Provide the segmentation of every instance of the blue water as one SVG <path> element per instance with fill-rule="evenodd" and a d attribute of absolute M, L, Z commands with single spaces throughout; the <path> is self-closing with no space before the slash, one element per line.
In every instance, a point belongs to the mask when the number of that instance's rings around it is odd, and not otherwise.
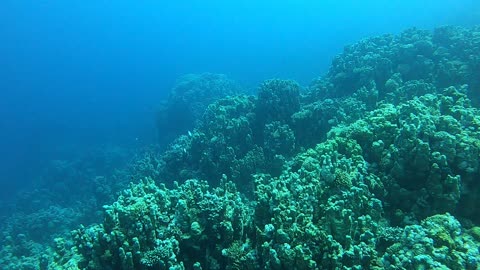
<path fill-rule="evenodd" d="M 346 45 L 372 35 L 387 33 L 395 34 L 408 27 L 431 29 L 436 26 L 451 24 L 468 26 L 480 22 L 479 2 L 474 0 L 428 1 L 260 1 L 172 1 L 168 3 L 161 1 L 5 1 L 0 2 L 0 150 L 0 195 L 5 198 L 33 182 L 37 174 L 50 160 L 68 158 L 94 146 L 109 144 L 136 147 L 154 142 L 156 134 L 154 120 L 159 102 L 165 98 L 179 76 L 188 73 L 212 72 L 224 74 L 252 89 L 262 80 L 274 77 L 294 79 L 305 85 L 312 79 L 326 72 L 332 58 Z"/>

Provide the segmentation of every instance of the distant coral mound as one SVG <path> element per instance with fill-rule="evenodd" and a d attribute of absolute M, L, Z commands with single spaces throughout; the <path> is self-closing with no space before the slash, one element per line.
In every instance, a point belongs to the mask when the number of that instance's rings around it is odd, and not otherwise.
<path fill-rule="evenodd" d="M 166 102 L 162 104 L 158 112 L 157 125 L 159 135 L 160 143 L 168 143 L 172 139 L 194 128 L 196 123 L 202 116 L 207 106 L 220 98 L 240 93 L 241 89 L 239 85 L 225 75 L 221 74 L 205 73 L 200 74 L 187 74 L 178 79 Z"/>

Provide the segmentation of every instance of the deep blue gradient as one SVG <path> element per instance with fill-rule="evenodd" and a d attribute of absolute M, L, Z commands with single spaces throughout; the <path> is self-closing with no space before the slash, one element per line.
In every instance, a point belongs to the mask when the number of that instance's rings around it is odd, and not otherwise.
<path fill-rule="evenodd" d="M 36 172 L 49 160 L 60 158 L 94 145 L 113 144 L 133 146 L 155 142 L 154 114 L 160 100 L 166 96 L 178 76 L 187 73 L 208 72 L 223 73 L 249 87 L 254 87 L 259 81 L 273 77 L 292 78 L 304 84 L 325 72 L 333 56 L 341 51 L 343 46 L 372 35 L 397 32 L 412 26 L 428 29 L 445 24 L 470 25 L 479 22 L 480 17 L 478 0 L 428 1 L 329 1 L 170 1 L 63 1 L 5 1 L 0 2 L 0 149 L 0 190 L 3 197 L 33 180 Z"/>

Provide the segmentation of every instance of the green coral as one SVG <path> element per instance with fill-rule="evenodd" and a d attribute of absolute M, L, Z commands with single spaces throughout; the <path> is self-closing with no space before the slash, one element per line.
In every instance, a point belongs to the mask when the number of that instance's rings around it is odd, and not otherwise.
<path fill-rule="evenodd" d="M 230 95 L 239 94 L 241 90 L 240 86 L 223 74 L 204 73 L 200 74 L 187 74 L 178 79 L 169 96 L 168 101 L 163 103 L 158 113 L 157 122 L 157 126 L 159 133 L 160 143 L 165 146 L 178 136 L 184 134 L 196 127 L 208 105 L 219 99 Z"/>
<path fill-rule="evenodd" d="M 124 191 L 115 204 L 106 207 L 106 217 L 103 224 L 80 229 L 73 232 L 78 252 L 84 257 L 79 266 L 88 269 L 96 269 L 106 267 L 110 265 L 120 269 L 128 269 L 137 268 L 141 265 L 175 269 L 182 269 L 198 261 L 203 265 L 212 265 L 221 261 L 222 256 L 220 250 L 231 243 L 244 239 L 248 232 L 250 224 L 248 208 L 240 197 L 233 184 L 225 180 L 221 186 L 212 190 L 205 181 L 189 180 L 174 189 L 167 189 L 164 185 L 158 186 L 150 179 L 146 179 L 138 184 L 132 184 L 130 189 Z M 186 253 L 193 257 L 191 261 L 187 260 L 179 261 L 178 258 L 185 258 Z M 208 239 L 217 239 L 217 244 Z M 210 255 L 205 258 L 205 252 Z"/>
<path fill-rule="evenodd" d="M 144 252 L 140 261 L 141 264 L 150 267 L 157 266 L 165 270 L 168 266 L 168 269 L 184 269 L 183 264 L 177 262 L 176 256 L 179 251 L 178 242 L 175 238 L 171 238 L 160 241 L 154 249 Z"/>
<path fill-rule="evenodd" d="M 419 269 L 477 269 L 479 261 L 480 255 L 478 248 L 478 242 L 469 235 L 463 232 L 460 224 L 455 218 L 448 214 L 431 216 L 423 221 L 420 225 L 413 225 L 405 227 L 400 237 L 397 242 L 388 248 L 382 258 L 384 266 L 389 269 L 395 267 Z"/>
<path fill-rule="evenodd" d="M 271 79 L 264 82 L 259 86 L 258 97 L 256 104 L 256 113 L 259 124 L 262 125 L 275 121 L 280 121 L 289 124 L 291 123 L 291 116 L 296 112 L 297 112 L 300 106 L 300 85 L 294 81 L 290 80 Z"/>
<path fill-rule="evenodd" d="M 362 156 L 366 157 L 368 162 L 378 165 L 378 175 L 388 180 L 387 191 L 390 195 L 385 198 L 390 205 L 417 215 L 422 218 L 432 214 L 455 210 L 461 204 L 465 203 L 469 204 L 469 198 L 461 198 L 461 185 L 471 185 L 474 175 L 478 175 L 478 149 L 474 144 L 464 142 L 475 140 L 480 137 L 480 133 L 467 127 L 472 124 L 462 119 L 470 119 L 479 112 L 475 108 L 471 107 L 465 94 L 465 89 L 451 87 L 444 90 L 442 94 L 433 95 L 429 94 L 412 99 L 397 106 L 390 104 L 383 105 L 379 109 L 371 111 L 363 118 L 348 126 L 340 126 L 332 129 L 328 136 L 333 138 L 346 137 L 355 139 L 360 145 L 362 149 Z M 477 218 L 473 215 L 468 215 L 472 220 Z M 426 200 L 431 203 L 425 205 Z M 455 116 L 461 114 L 466 116 Z"/>
<path fill-rule="evenodd" d="M 150 153 L 136 160 L 133 178 L 142 180 L 122 192 L 114 203 L 104 206 L 103 223 L 77 227 L 70 238 L 56 238 L 54 247 L 40 261 L 42 267 L 75 267 L 83 269 L 428 269 L 478 269 L 480 265 L 480 211 L 477 206 L 480 196 L 478 180 L 480 176 L 480 112 L 471 98 L 477 84 L 479 42 L 479 28 L 466 29 L 443 27 L 433 32 L 411 29 L 396 36 L 388 35 L 367 39 L 348 47 L 334 60 L 328 75 L 315 80 L 302 94 L 298 84 L 292 81 L 274 79 L 261 83 L 257 97 L 241 95 L 215 98 L 218 84 L 209 85 L 210 76 L 199 79 L 211 99 L 200 96 L 198 103 L 193 102 L 195 126 L 178 138 L 162 153 Z M 23 233 L 7 237 L 8 249 L 20 256 L 34 247 Z M 196 88 L 198 77 L 177 87 L 178 100 L 190 100 L 203 89 Z M 28 267 L 34 263 L 30 261 L 20 266 Z M 14 262 L 7 265 L 15 270 Z"/>

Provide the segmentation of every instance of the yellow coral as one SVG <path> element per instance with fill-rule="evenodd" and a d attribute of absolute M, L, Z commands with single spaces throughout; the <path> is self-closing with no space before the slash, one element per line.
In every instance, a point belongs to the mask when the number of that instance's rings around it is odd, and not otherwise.
<path fill-rule="evenodd" d="M 474 239 L 478 241 L 480 241 L 480 227 L 478 226 L 474 226 L 476 227 L 473 227 L 468 231 L 471 236 L 473 236 Z"/>
<path fill-rule="evenodd" d="M 449 248 L 454 249 L 455 247 L 455 243 L 449 233 L 443 230 L 439 232 L 434 236 L 434 238 L 435 244 L 438 246 L 445 246 Z"/>
<path fill-rule="evenodd" d="M 345 171 L 340 169 L 336 169 L 335 172 L 335 180 L 334 182 L 337 187 L 342 188 L 342 187 L 349 188 L 352 186 L 352 182 L 351 179 L 350 174 Z"/>

